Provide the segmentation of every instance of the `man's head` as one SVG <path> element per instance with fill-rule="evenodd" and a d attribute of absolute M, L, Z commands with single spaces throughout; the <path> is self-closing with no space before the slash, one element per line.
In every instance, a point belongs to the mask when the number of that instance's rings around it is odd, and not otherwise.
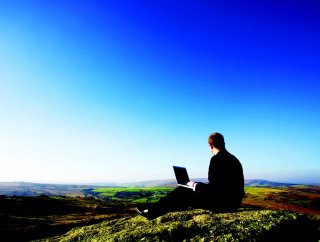
<path fill-rule="evenodd" d="M 213 133 L 209 136 L 208 141 L 211 153 L 214 155 L 218 153 L 221 150 L 225 150 L 225 146 L 224 137 L 219 133 Z"/>

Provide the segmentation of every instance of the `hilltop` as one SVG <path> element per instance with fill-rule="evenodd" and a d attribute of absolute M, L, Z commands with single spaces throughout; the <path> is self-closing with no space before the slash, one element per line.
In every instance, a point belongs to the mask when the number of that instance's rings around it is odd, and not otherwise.
<path fill-rule="evenodd" d="M 62 241 L 162 241 L 308 241 L 312 242 L 317 240 L 314 230 L 310 230 L 311 226 L 305 223 L 303 215 L 285 211 L 263 210 L 254 210 L 246 208 L 242 208 L 239 212 L 215 214 L 207 210 L 200 209 L 176 212 L 172 212 L 149 221 L 140 215 L 130 216 L 79 228 L 75 228 L 64 235 L 46 239 L 41 241 L 53 242 Z"/>

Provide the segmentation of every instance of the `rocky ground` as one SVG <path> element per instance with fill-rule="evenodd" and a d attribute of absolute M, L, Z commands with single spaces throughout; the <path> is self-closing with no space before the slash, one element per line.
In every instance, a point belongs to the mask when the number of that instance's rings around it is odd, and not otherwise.
<path fill-rule="evenodd" d="M 214 214 L 209 211 L 201 209 L 168 213 L 150 221 L 139 215 L 115 219 L 88 226 L 73 229 L 64 235 L 50 238 L 41 241 L 55 242 L 56 241 L 157 241 L 259 241 L 292 241 L 311 242 L 319 240 L 319 225 L 312 222 L 302 215 L 293 212 L 268 210 L 261 210 L 250 208 L 243 208 L 237 212 L 231 213 Z"/>

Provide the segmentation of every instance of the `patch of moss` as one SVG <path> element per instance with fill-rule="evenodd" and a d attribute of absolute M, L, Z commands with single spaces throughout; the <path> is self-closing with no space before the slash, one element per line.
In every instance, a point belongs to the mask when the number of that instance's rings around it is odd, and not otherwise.
<path fill-rule="evenodd" d="M 231 213 L 227 213 L 215 214 L 209 211 L 200 209 L 168 213 L 153 220 L 149 220 L 139 215 L 132 217 L 121 218 L 103 222 L 102 223 L 74 229 L 62 236 L 45 240 L 44 241 L 106 241 L 114 242 L 119 241 L 178 241 L 263 241 L 275 229 L 284 224 L 295 223 L 300 215 L 290 212 L 283 211 L 263 210 L 242 211 Z"/>

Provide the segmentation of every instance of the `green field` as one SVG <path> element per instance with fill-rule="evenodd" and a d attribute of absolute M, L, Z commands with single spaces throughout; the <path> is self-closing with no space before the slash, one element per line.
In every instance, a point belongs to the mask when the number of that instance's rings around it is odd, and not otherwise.
<path fill-rule="evenodd" d="M 319 187 L 305 186 L 284 187 L 279 186 L 279 187 L 245 187 L 246 196 L 242 204 L 247 205 L 251 205 L 268 208 L 289 210 L 304 213 L 315 214 L 319 214 L 319 206 L 320 198 Z M 157 201 L 162 197 L 166 196 L 174 188 L 168 187 L 151 187 L 147 188 L 131 187 L 103 187 L 101 188 L 94 188 L 85 191 L 85 196 L 91 196 L 101 200 L 112 202 L 146 203 L 153 203 Z"/>
<path fill-rule="evenodd" d="M 152 203 L 157 201 L 162 197 L 166 196 L 169 192 L 173 190 L 173 188 L 165 187 L 140 188 L 129 187 L 125 187 L 117 188 L 107 187 L 109 188 L 97 188 L 90 191 L 86 194 L 91 194 L 92 196 L 100 198 L 104 200 L 113 201 L 123 201 L 137 203 Z"/>

